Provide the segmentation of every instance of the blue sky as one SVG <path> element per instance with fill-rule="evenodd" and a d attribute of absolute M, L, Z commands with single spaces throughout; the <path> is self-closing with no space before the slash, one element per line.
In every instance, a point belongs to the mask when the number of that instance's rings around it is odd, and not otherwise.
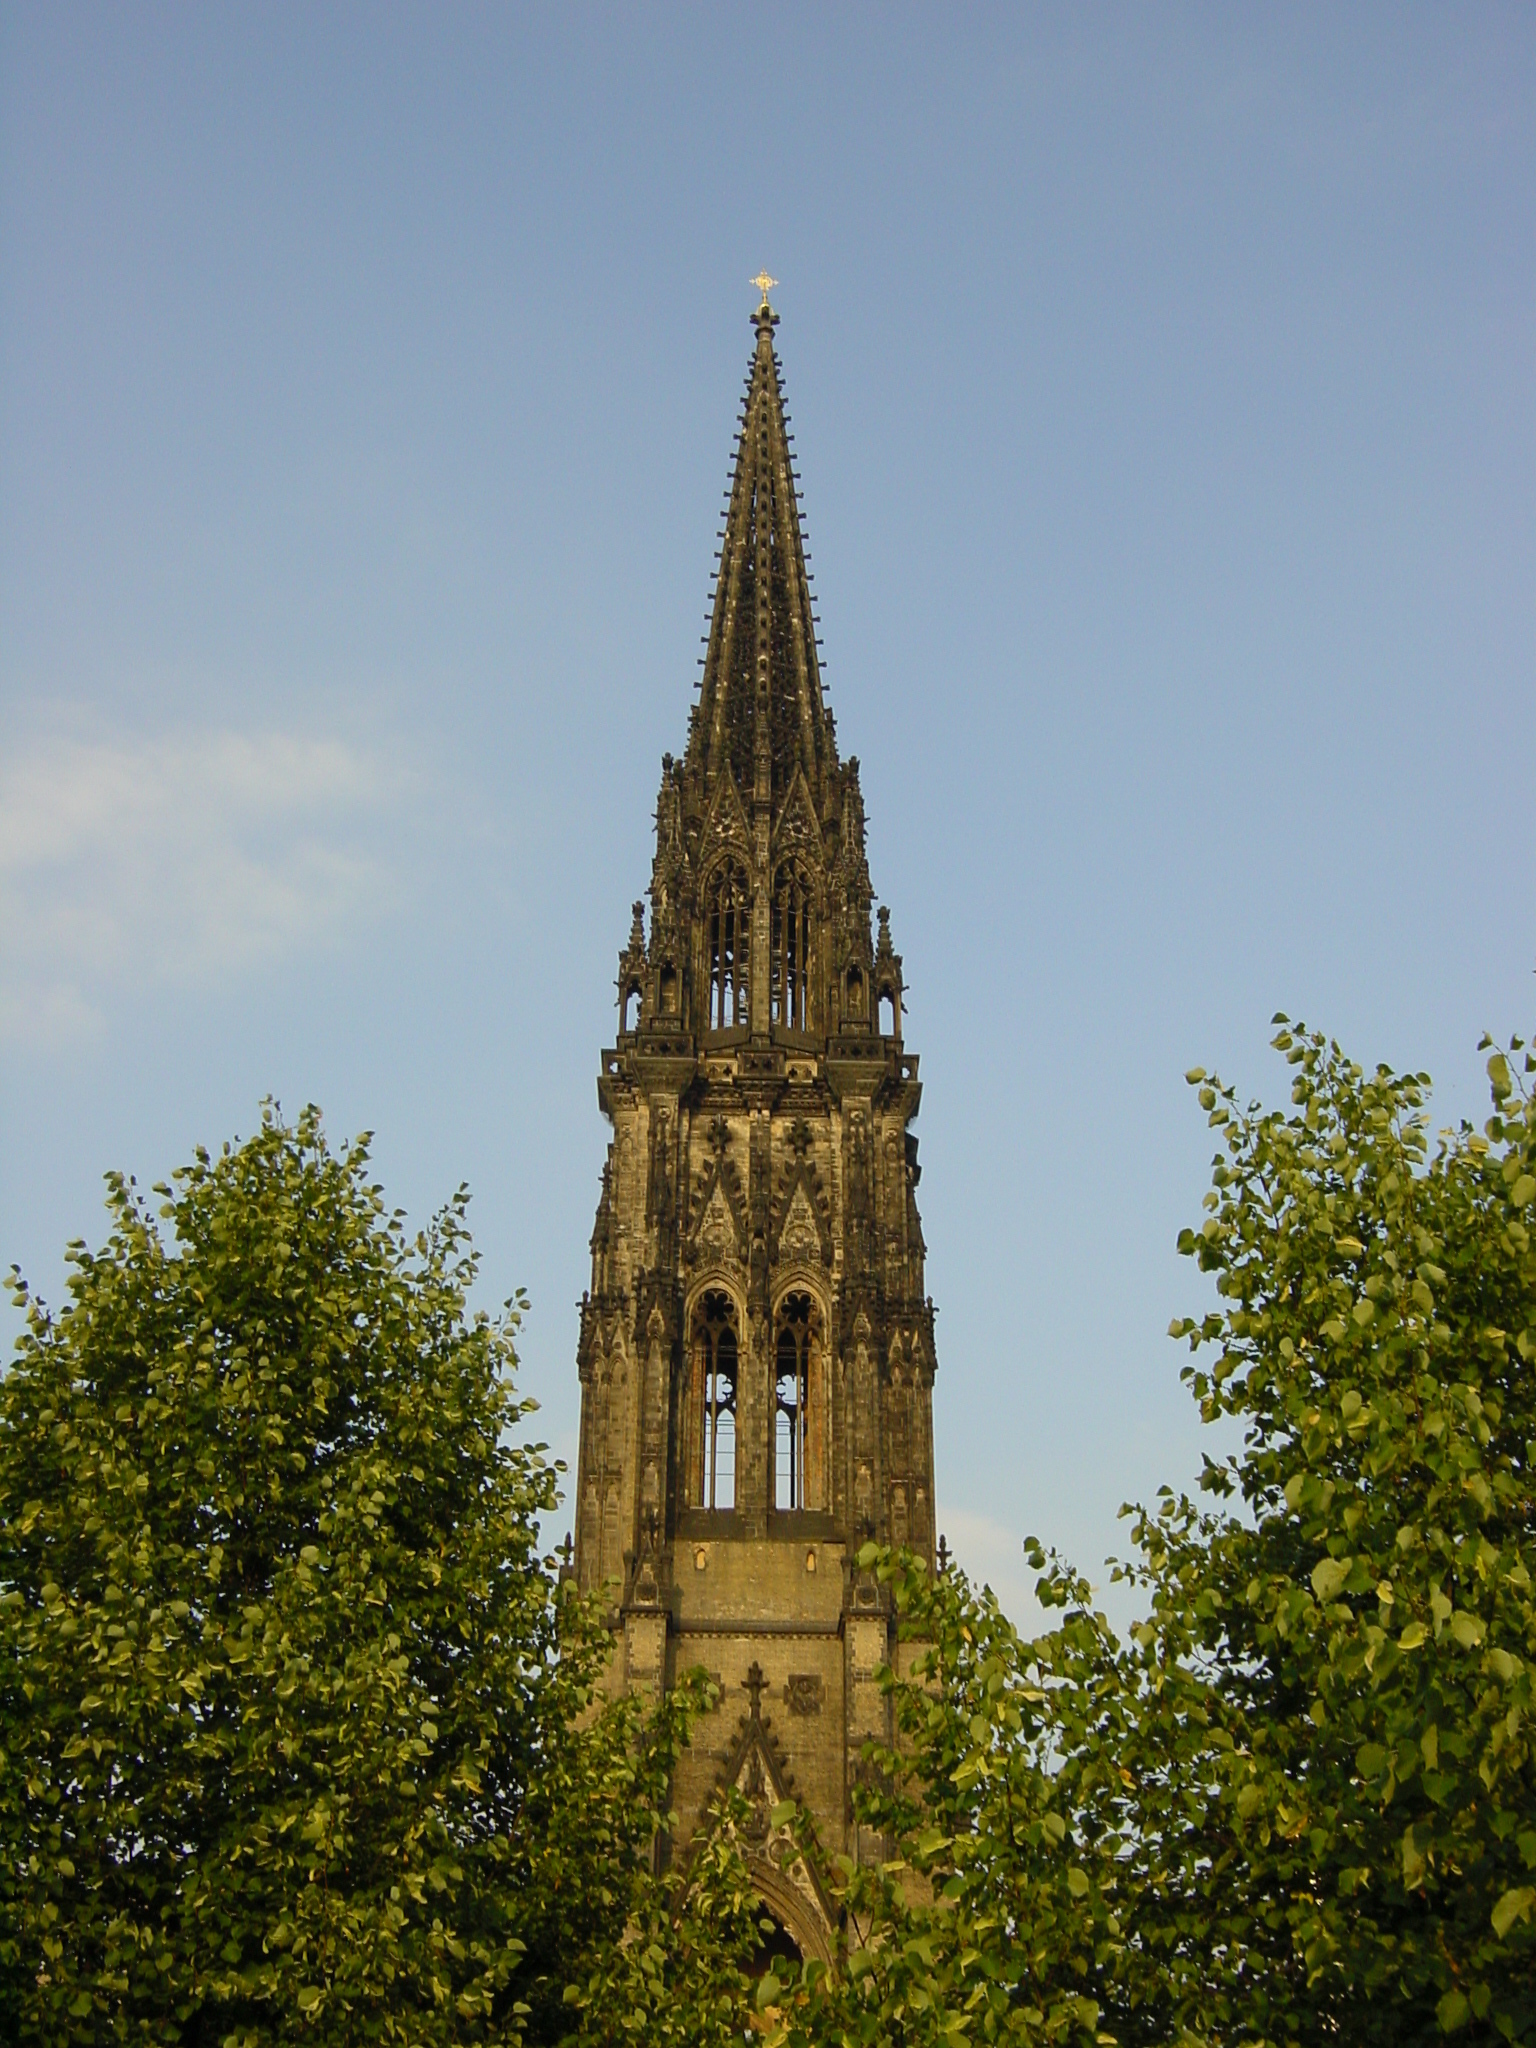
<path fill-rule="evenodd" d="M 560 1451 L 575 1445 L 575 1318 L 605 1137 L 594 1094 L 632 898 L 645 886 L 659 756 L 682 745 L 759 266 L 772 270 L 841 748 L 862 757 L 873 875 L 909 975 L 908 1044 L 923 1056 L 922 1197 L 939 1331 L 939 1518 L 965 1561 L 1026 1611 L 1019 1537 L 1037 1530 L 1092 1568 L 1121 1542 L 1117 1504 L 1195 1475 L 1202 1443 L 1165 1326 L 1204 1298 L 1173 1239 L 1199 1210 L 1212 1144 L 1181 1075 L 1196 1061 L 1273 1100 L 1286 1086 L 1266 1039 L 1275 1008 L 1326 1026 L 1363 1059 L 1432 1070 L 1441 1118 L 1482 1114 L 1478 1034 L 1536 1024 L 1532 814 L 1536 271 L 1536 16 L 1527 8 L 73 8 L 0 9 L 0 1247 L 56 1299 L 67 1238 L 100 1236 L 103 1169 L 157 1179 L 198 1144 L 252 1129 L 262 1096 L 321 1103 L 336 1134 L 371 1128 L 387 1191 L 418 1216 L 468 1180 L 489 1301 L 529 1288 L 525 1380 Z"/>

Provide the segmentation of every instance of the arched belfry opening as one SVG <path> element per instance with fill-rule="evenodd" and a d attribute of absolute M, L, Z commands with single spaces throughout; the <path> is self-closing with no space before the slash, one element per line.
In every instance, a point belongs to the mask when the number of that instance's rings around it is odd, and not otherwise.
<path fill-rule="evenodd" d="M 761 1958 L 832 1953 L 825 1875 L 837 1856 L 878 1857 L 851 1815 L 865 1744 L 895 1738 L 876 1670 L 905 1656 L 885 1589 L 857 1560 L 868 1537 L 932 1549 L 934 1321 L 917 1200 L 918 1056 L 903 1042 L 905 982 L 887 911 L 875 912 L 859 761 L 842 753 L 825 683 L 794 442 L 783 400 L 773 306 L 758 306 L 699 678 L 682 754 L 663 756 L 647 907 L 634 901 L 618 973 L 619 1032 L 600 1058 L 597 1098 L 611 1129 L 579 1342 L 583 1416 L 575 1477 L 575 1578 L 611 1605 L 613 1687 L 663 1692 L 699 1665 L 718 1679 L 719 1696 L 676 1769 L 672 1853 L 685 1857 L 727 1769 L 753 1818 L 742 1840 L 772 1924 Z M 786 1796 L 804 1803 L 815 1853 L 772 1821 Z"/>
<path fill-rule="evenodd" d="M 773 877 L 771 916 L 771 966 L 770 999 L 772 1022 L 800 1032 L 812 1030 L 816 1016 L 814 993 L 814 917 L 812 884 L 799 863 L 785 863 Z"/>
<path fill-rule="evenodd" d="M 724 861 L 710 874 L 704 889 L 704 941 L 707 1030 L 715 1032 L 747 1025 L 749 1015 L 751 931 L 751 892 L 746 870 L 736 861 Z"/>
<path fill-rule="evenodd" d="M 826 1470 L 828 1391 L 826 1386 L 824 1326 L 820 1307 L 813 1295 L 797 1289 L 783 1296 L 776 1313 L 774 1351 L 774 1507 L 778 1512 L 821 1510 L 826 1506 Z"/>
<path fill-rule="evenodd" d="M 730 1295 L 715 1289 L 704 1294 L 694 1308 L 690 1330 L 691 1390 L 687 1416 L 686 1471 L 686 1500 L 688 1505 L 716 1512 L 733 1511 L 736 1505 L 737 1411 L 740 1355 L 738 1316 Z"/>

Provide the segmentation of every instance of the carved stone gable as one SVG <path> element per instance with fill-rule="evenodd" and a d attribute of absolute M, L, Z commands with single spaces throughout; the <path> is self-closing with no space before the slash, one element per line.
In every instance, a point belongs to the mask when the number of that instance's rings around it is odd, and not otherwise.
<path fill-rule="evenodd" d="M 779 1255 L 782 1260 L 819 1260 L 822 1248 L 821 1232 L 815 1212 L 803 1186 L 796 1184 L 779 1236 Z"/>
<path fill-rule="evenodd" d="M 727 1125 L 718 1119 L 711 1133 L 712 1156 L 699 1177 L 692 1206 L 692 1223 L 684 1256 L 694 1265 L 744 1260 L 746 1240 L 746 1213 L 739 1178 L 729 1154 Z"/>
<path fill-rule="evenodd" d="M 781 1184 L 775 1210 L 773 1237 L 777 1261 L 788 1263 L 832 1264 L 833 1242 L 828 1203 L 810 1152 L 811 1132 L 802 1121 L 790 1133 L 791 1161 Z"/>
<path fill-rule="evenodd" d="M 797 769 L 774 832 L 773 855 L 776 861 L 794 853 L 818 868 L 822 865 L 823 853 L 822 836 L 810 791 L 802 767 Z"/>
<path fill-rule="evenodd" d="M 830 1961 L 835 1918 L 815 1847 L 809 1857 L 785 1820 L 775 1819 L 775 1811 L 795 1799 L 795 1784 L 773 1732 L 771 1720 L 760 1712 L 760 1695 L 767 1685 L 755 1661 L 748 1679 L 753 1698 L 750 1713 L 741 1717 L 737 1736 L 716 1781 L 715 1822 L 711 1832 L 728 1831 L 746 1862 L 757 1889 L 770 1909 L 792 1927 L 803 1949 L 817 1949 Z M 722 1818 L 718 1794 L 734 1791 L 745 1809 Z"/>
<path fill-rule="evenodd" d="M 723 1185 L 717 1180 L 706 1205 L 696 1233 L 696 1244 L 701 1253 L 713 1255 L 717 1259 L 735 1256 L 737 1248 L 737 1235 L 735 1222 Z"/>
<path fill-rule="evenodd" d="M 745 809 L 733 775 L 727 767 L 720 777 L 704 821 L 700 850 L 701 864 L 708 864 L 720 852 L 729 848 L 746 857 L 750 844 L 750 830 Z"/>

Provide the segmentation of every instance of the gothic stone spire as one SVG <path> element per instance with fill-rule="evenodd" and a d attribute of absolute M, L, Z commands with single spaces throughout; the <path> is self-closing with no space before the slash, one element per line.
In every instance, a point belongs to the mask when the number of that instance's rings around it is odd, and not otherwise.
<path fill-rule="evenodd" d="M 709 791 L 727 769 L 744 797 L 764 803 L 781 801 L 800 765 L 819 809 L 825 770 L 835 759 L 820 681 L 814 617 L 791 444 L 784 412 L 773 335 L 778 318 L 765 300 L 755 316 L 756 344 L 748 375 L 700 692 L 690 736 L 687 765 L 701 774 Z"/>
<path fill-rule="evenodd" d="M 616 1639 L 612 1683 L 663 1692 L 689 1665 L 748 1667 L 754 1771 L 795 1773 L 827 1854 L 880 1855 L 849 1814 L 865 1741 L 891 1739 L 888 1702 L 872 1674 L 902 1655 L 882 1588 L 856 1560 L 870 1533 L 934 1557 L 932 1406 L 934 1327 L 917 1205 L 918 1058 L 903 1045 L 903 968 L 883 909 L 875 928 L 858 760 L 840 762 L 822 695 L 797 497 L 774 348 L 775 315 L 765 302 L 758 312 L 703 678 L 683 758 L 663 757 L 648 928 L 638 904 L 619 961 L 620 1032 L 603 1056 L 597 1089 L 613 1134 L 592 1241 L 592 1283 L 581 1310 L 582 1425 L 576 1472 L 575 1574 L 582 1589 L 605 1591 Z M 766 1826 L 752 1853 L 754 1885 L 806 1953 L 830 1954 L 831 1919 L 813 1870 L 773 1851 Z M 681 1852 L 743 1760 L 723 1700 L 679 1765 L 674 1790 Z"/>

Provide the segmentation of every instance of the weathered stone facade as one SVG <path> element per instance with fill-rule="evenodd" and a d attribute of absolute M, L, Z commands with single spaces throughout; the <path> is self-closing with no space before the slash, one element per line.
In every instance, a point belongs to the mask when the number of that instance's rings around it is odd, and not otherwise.
<path fill-rule="evenodd" d="M 683 1852 L 718 1784 L 739 1784 L 756 1818 L 750 1847 L 761 1891 L 803 1951 L 824 1953 L 831 1933 L 822 1881 L 768 1823 L 773 1803 L 790 1791 L 812 1811 L 824 1853 L 877 1854 L 852 1825 L 849 1797 L 865 1740 L 889 1730 L 874 1671 L 894 1650 L 883 1593 L 855 1559 L 870 1536 L 933 1556 L 932 1324 L 917 1203 L 918 1062 L 901 1041 L 902 972 L 884 908 L 874 930 L 857 759 L 840 762 L 823 696 L 796 483 L 767 300 L 759 310 L 700 687 L 682 760 L 663 760 L 648 936 L 640 903 L 619 966 L 620 1032 L 599 1074 L 599 1104 L 612 1125 L 579 1338 L 582 1414 L 576 1493 L 576 1574 L 582 1587 L 609 1589 L 616 1633 L 615 1683 L 664 1689 L 678 1671 L 703 1664 L 724 1688 L 720 1709 L 700 1727 L 675 1789 Z"/>

